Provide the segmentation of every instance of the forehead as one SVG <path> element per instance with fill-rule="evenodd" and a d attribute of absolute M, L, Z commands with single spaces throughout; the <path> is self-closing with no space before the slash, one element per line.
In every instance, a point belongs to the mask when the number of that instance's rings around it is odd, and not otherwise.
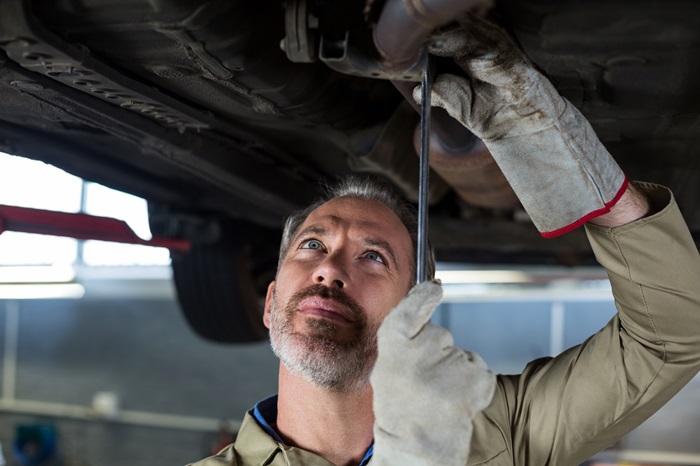
<path fill-rule="evenodd" d="M 345 230 L 349 233 L 368 236 L 374 239 L 387 242 L 402 256 L 406 256 L 408 261 L 412 255 L 412 245 L 409 232 L 394 212 L 385 205 L 378 201 L 345 197 L 334 199 L 323 204 L 312 212 L 297 231 L 301 232 L 312 226 L 317 226 L 332 230 Z"/>

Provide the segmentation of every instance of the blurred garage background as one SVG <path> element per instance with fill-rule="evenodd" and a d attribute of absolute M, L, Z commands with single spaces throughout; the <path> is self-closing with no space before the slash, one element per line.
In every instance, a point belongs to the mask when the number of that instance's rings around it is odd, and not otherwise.
<path fill-rule="evenodd" d="M 1 366 L 0 421 L 0 465 L 161 466 L 183 465 L 210 454 L 233 439 L 242 414 L 257 401 L 276 392 L 277 362 L 266 343 L 221 346 L 201 339 L 189 329 L 177 306 L 170 277 L 168 250 L 156 248 L 6 232 L 0 235 L 0 336 Z M 509 270 L 449 266 L 440 270 L 446 288 L 446 300 L 433 319 L 453 332 L 457 345 L 478 351 L 497 373 L 517 373 L 532 359 L 556 354 L 590 336 L 614 315 L 610 286 L 598 268 L 568 269 L 537 268 Z M 110 216 L 125 219 L 141 237 L 149 237 L 144 200 L 83 181 L 42 163 L 0 154 L 0 204 Z M 611 449 L 593 460 L 597 464 L 700 464 L 700 381 L 698 377 L 661 411 Z"/>

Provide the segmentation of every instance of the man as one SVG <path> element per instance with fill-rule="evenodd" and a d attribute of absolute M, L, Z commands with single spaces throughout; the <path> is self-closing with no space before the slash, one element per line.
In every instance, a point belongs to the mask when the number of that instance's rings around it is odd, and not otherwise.
<path fill-rule="evenodd" d="M 396 197 L 368 181 L 351 180 L 337 188 L 328 198 L 287 221 L 276 279 L 269 287 L 264 317 L 280 367 L 278 397 L 261 402 L 247 414 L 235 445 L 196 465 L 428 465 L 576 465 L 633 429 L 673 396 L 700 368 L 700 293 L 696 282 L 700 274 L 700 257 L 667 189 L 644 183 L 630 184 L 581 116 L 530 63 L 501 30 L 477 18 L 465 18 L 463 28 L 431 52 L 453 57 L 469 77 L 438 76 L 432 98 L 485 142 L 541 233 L 550 237 L 584 224 L 598 261 L 608 270 L 619 313 L 608 325 L 586 342 L 555 357 L 532 362 L 521 375 L 493 377 L 476 355 L 454 348 L 448 333 L 427 321 L 442 295 L 433 281 L 414 286 L 415 220 Z"/>

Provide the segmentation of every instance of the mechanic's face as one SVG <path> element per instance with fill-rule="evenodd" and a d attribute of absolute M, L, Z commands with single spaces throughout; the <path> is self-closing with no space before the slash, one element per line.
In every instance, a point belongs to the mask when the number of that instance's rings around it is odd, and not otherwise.
<path fill-rule="evenodd" d="M 413 247 L 407 230 L 395 214 L 380 202 L 346 198 L 333 199 L 312 212 L 298 230 L 274 282 L 269 287 L 266 301 L 264 321 L 270 332 L 273 350 L 289 371 L 300 375 L 322 387 L 342 391 L 358 390 L 366 387 L 376 356 L 376 331 L 386 315 L 406 294 L 412 282 L 411 265 Z"/>

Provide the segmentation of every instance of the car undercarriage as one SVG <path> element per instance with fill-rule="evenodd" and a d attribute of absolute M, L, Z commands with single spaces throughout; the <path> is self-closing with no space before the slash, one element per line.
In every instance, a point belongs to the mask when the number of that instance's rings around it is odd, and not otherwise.
<path fill-rule="evenodd" d="M 494 2 L 424 2 L 435 9 L 435 22 L 418 34 L 397 1 L 317 1 L 115 0 L 1 0 L 0 21 L 0 151 L 51 163 L 77 176 L 148 199 L 152 231 L 158 236 L 190 240 L 193 246 L 189 253 L 173 252 L 173 269 L 181 305 L 194 329 L 216 341 L 247 341 L 264 337 L 258 298 L 273 275 L 283 217 L 307 204 L 321 193 L 320 183 L 348 173 L 371 173 L 387 180 L 414 203 L 418 194 L 418 159 L 414 147 L 419 114 L 406 94 L 415 86 L 425 55 L 420 46 L 455 27 L 452 18 L 445 19 L 446 8 L 483 11 L 511 32 L 535 64 L 586 117 L 629 178 L 665 184 L 672 189 L 694 235 L 700 235 L 700 63 L 700 4 L 689 0 L 556 2 L 551 0 L 498 0 Z M 441 127 L 445 138 L 455 142 L 432 159 L 430 231 L 439 261 L 498 264 L 581 265 L 594 262 L 582 230 L 552 239 L 541 238 L 490 157 L 474 147 L 477 143 L 447 121 Z M 385 49 L 407 45 L 401 52 L 409 57 L 388 56 Z M 451 62 L 437 61 L 437 71 L 455 72 Z"/>

